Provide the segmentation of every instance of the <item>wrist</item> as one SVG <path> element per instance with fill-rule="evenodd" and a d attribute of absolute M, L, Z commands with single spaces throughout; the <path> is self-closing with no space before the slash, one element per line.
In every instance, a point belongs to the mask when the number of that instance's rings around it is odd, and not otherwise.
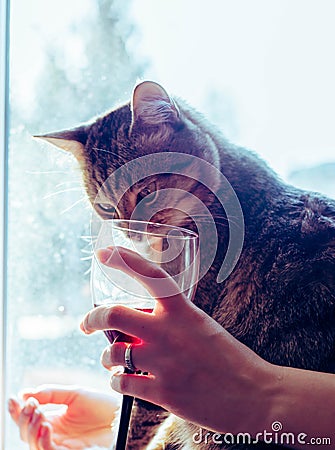
<path fill-rule="evenodd" d="M 274 365 L 263 360 L 257 361 L 253 376 L 254 385 L 251 393 L 249 405 L 248 417 L 246 417 L 246 422 L 244 426 L 244 430 L 239 430 L 239 432 L 249 432 L 254 438 L 265 430 L 271 430 L 272 423 L 279 420 L 279 405 L 280 399 L 283 395 L 283 380 L 284 378 L 283 367 Z M 280 417 L 283 417 L 281 412 Z"/>
<path fill-rule="evenodd" d="M 250 351 L 249 357 L 244 357 L 244 364 L 239 366 L 239 370 L 235 372 L 235 380 L 239 389 L 231 397 L 229 403 L 229 414 L 225 410 L 222 419 L 223 429 L 215 428 L 223 433 L 231 432 L 234 436 L 240 433 L 247 433 L 254 438 L 265 430 L 269 429 L 277 413 L 278 399 L 280 397 L 282 388 L 283 368 L 269 363 Z M 227 389 L 226 384 L 222 389 Z"/>
<path fill-rule="evenodd" d="M 272 431 L 272 424 L 275 422 L 281 422 L 285 414 L 285 410 L 289 407 L 285 389 L 285 367 L 279 366 L 266 362 L 263 373 L 263 378 L 259 377 L 259 394 L 260 404 L 259 406 L 260 410 L 259 421 L 257 425 L 257 432 Z"/>

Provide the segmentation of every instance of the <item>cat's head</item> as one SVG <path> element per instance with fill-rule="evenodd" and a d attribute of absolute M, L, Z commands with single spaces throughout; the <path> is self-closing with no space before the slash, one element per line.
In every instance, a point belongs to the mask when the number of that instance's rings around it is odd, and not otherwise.
<path fill-rule="evenodd" d="M 220 184 L 216 172 L 209 169 L 213 166 L 219 170 L 219 161 L 218 152 L 211 136 L 203 125 L 203 118 L 182 102 L 174 99 L 157 83 L 146 81 L 136 85 L 130 102 L 113 110 L 91 122 L 73 129 L 51 133 L 39 137 L 73 154 L 79 162 L 82 170 L 86 191 L 95 210 L 104 220 L 116 217 L 138 219 L 185 226 L 190 224 L 192 215 L 199 216 L 204 214 L 203 205 L 208 205 L 213 201 L 211 191 Z M 204 186 L 203 180 L 210 180 L 211 189 Z"/>

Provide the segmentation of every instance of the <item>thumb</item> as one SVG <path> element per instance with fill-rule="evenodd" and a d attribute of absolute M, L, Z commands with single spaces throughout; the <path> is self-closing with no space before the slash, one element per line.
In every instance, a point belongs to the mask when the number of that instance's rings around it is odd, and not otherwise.
<path fill-rule="evenodd" d="M 34 398 L 41 404 L 62 404 L 69 405 L 73 401 L 76 396 L 78 392 L 78 386 L 66 386 L 51 384 L 39 386 L 33 389 L 25 389 L 20 392 L 21 397 L 26 400 L 30 397 Z"/>

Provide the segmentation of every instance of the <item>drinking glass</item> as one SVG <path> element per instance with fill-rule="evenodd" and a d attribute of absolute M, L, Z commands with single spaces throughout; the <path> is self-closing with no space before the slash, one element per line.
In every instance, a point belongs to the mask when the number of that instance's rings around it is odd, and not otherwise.
<path fill-rule="evenodd" d="M 155 305 L 155 300 L 143 286 L 133 277 L 119 270 L 106 266 L 99 261 L 96 255 L 96 250 L 111 246 L 125 247 L 138 253 L 148 260 L 162 267 L 174 280 L 180 289 L 188 298 L 192 299 L 196 288 L 199 268 L 199 250 L 198 235 L 194 232 L 180 227 L 143 221 L 115 219 L 96 222 L 94 233 L 96 237 L 91 270 L 91 289 L 94 306 L 119 304 L 128 306 L 148 313 L 152 312 Z M 123 396 L 118 436 L 115 450 L 124 450 L 126 443 L 133 398 L 128 396 Z M 105 334 L 111 343 L 116 341 L 133 342 L 133 337 L 114 330 L 106 330 Z M 159 278 L 154 280 L 159 283 Z M 128 368 L 124 371 L 129 373 Z"/>

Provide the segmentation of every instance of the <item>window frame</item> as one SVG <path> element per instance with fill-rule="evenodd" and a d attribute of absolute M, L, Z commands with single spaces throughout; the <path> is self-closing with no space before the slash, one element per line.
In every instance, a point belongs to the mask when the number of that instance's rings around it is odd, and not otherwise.
<path fill-rule="evenodd" d="M 6 339 L 6 277 L 7 271 L 6 267 L 7 227 L 7 206 L 8 178 L 8 141 L 9 119 L 9 4 L 10 0 L 0 0 L 0 94 L 0 181 L 0 281 L 1 302 L 0 325 L 0 359 L 1 363 L 0 372 L 1 385 L 0 394 L 0 440 L 1 448 L 5 448 L 5 422 L 6 390 L 6 353 L 5 349 Z"/>

